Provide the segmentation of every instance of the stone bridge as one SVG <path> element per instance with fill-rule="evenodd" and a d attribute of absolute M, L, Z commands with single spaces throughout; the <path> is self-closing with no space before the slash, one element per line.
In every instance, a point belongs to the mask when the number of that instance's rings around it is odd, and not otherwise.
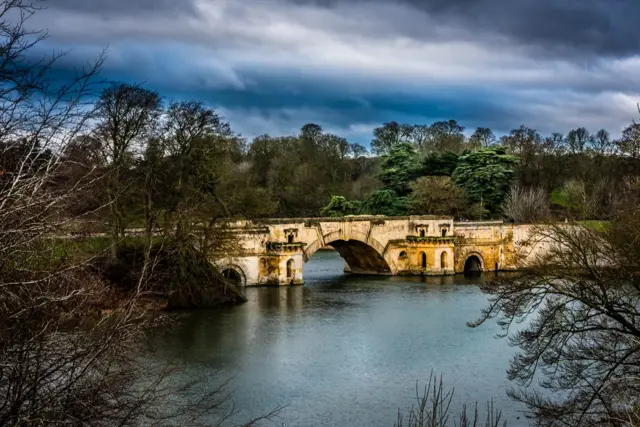
<path fill-rule="evenodd" d="M 345 271 L 358 274 L 385 275 L 450 275 L 463 272 L 512 270 L 516 269 L 515 256 L 519 242 L 526 238 L 529 226 L 516 226 L 493 221 L 487 222 L 456 222 L 450 217 L 422 216 L 398 217 L 368 216 L 353 216 L 341 218 L 313 218 L 248 220 L 226 223 L 238 243 L 233 253 L 215 256 L 213 260 L 227 277 L 242 285 L 289 285 L 302 284 L 304 280 L 304 264 L 319 250 L 329 246 L 337 250 L 345 261 Z"/>

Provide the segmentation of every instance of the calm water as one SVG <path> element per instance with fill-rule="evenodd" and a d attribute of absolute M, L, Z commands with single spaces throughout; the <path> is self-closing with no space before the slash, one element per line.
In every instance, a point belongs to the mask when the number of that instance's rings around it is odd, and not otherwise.
<path fill-rule="evenodd" d="M 509 400 L 505 393 L 508 383 L 505 370 L 514 351 L 505 340 L 493 338 L 499 330 L 494 322 L 477 329 L 466 328 L 465 321 L 476 319 L 487 299 L 474 284 L 481 280 L 459 276 L 443 278 L 356 277 L 342 275 L 343 261 L 335 252 L 318 252 L 305 267 L 306 286 L 290 288 L 248 288 L 248 304 L 221 311 L 199 312 L 182 315 L 177 326 L 161 336 L 159 354 L 170 361 L 184 363 L 188 370 L 214 383 L 231 376 L 238 422 L 268 412 L 279 404 L 287 406 L 273 425 L 280 426 L 393 426 L 398 408 L 408 408 L 414 401 L 416 381 L 427 382 L 431 371 L 442 374 L 447 385 L 455 388 L 454 404 L 494 401 L 512 426 L 526 425 L 520 406 Z"/>

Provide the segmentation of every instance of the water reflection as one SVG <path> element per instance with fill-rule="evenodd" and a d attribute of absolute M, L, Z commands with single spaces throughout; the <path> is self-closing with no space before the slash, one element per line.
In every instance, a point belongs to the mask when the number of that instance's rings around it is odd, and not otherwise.
<path fill-rule="evenodd" d="M 254 309 L 257 308 L 267 310 L 277 309 L 279 311 L 285 313 L 289 310 L 298 310 L 303 309 L 305 293 L 309 294 L 310 290 L 301 286 L 293 287 L 278 287 L 267 290 L 269 291 L 256 292 L 250 289 L 246 292 L 248 300 L 247 305 Z"/>
<path fill-rule="evenodd" d="M 165 334 L 159 342 L 161 358 L 183 362 L 201 377 L 210 378 L 212 382 L 233 376 L 238 422 L 266 412 L 278 405 L 288 406 L 276 425 L 324 426 L 393 426 L 397 408 L 412 405 L 416 380 L 426 381 L 431 370 L 443 374 L 447 383 L 456 389 L 455 405 L 494 400 L 509 419 L 509 426 L 519 426 L 524 421 L 516 420 L 518 407 L 505 396 L 507 384 L 505 370 L 513 351 L 506 341 L 493 339 L 498 327 L 491 325 L 477 329 L 466 328 L 465 321 L 476 319 L 487 300 L 476 285 L 487 277 L 363 277 L 343 275 L 343 261 L 334 253 L 318 252 L 305 268 L 306 285 L 302 287 L 250 288 L 246 290 L 249 301 L 242 306 L 218 311 L 195 312 L 184 315 L 176 327 Z"/>

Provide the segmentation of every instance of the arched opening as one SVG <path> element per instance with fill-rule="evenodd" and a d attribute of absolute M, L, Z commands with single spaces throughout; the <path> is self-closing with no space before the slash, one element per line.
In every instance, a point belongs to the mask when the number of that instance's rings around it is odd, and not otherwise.
<path fill-rule="evenodd" d="M 340 255 L 344 260 L 348 268 L 344 270 L 357 274 L 378 274 L 385 275 L 391 273 L 391 269 L 385 260 L 376 249 L 358 240 L 336 240 L 326 243 L 331 245 Z"/>
<path fill-rule="evenodd" d="M 228 269 L 224 269 L 221 273 L 223 278 L 228 282 L 236 286 L 244 286 L 244 281 L 242 276 L 239 272 L 232 268 L 226 268 Z"/>
<path fill-rule="evenodd" d="M 441 253 L 440 262 L 441 260 L 441 269 L 445 269 L 448 268 L 448 255 L 446 251 Z"/>
<path fill-rule="evenodd" d="M 421 267 L 422 269 L 426 269 L 427 267 L 427 257 L 426 253 L 422 252 L 420 253 Z"/>
<path fill-rule="evenodd" d="M 287 261 L 286 268 L 286 277 L 289 279 L 293 278 L 294 272 L 294 261 L 295 260 L 291 259 Z"/>
<path fill-rule="evenodd" d="M 426 233 L 424 229 L 421 229 L 420 232 L 420 237 L 425 237 L 426 235 Z"/>
<path fill-rule="evenodd" d="M 482 267 L 482 262 L 479 257 L 475 255 L 470 255 L 466 260 L 464 266 L 464 273 L 477 273 L 482 272 L 483 268 Z"/>
<path fill-rule="evenodd" d="M 294 238 L 293 234 L 289 234 L 288 237 L 288 242 L 289 244 L 294 243 Z"/>
<path fill-rule="evenodd" d="M 399 255 L 399 260 L 405 260 L 407 259 L 407 255 L 406 251 L 401 251 Z"/>
<path fill-rule="evenodd" d="M 443 228 L 442 231 L 442 237 L 446 237 L 447 233 L 447 232 L 446 228 Z"/>

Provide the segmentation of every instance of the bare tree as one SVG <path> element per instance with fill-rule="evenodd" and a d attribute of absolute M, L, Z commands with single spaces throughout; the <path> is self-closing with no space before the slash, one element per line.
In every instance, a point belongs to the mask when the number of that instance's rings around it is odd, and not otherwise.
<path fill-rule="evenodd" d="M 599 156 L 603 156 L 612 154 L 614 147 L 613 141 L 611 141 L 609 132 L 604 129 L 600 129 L 594 136 L 592 140 L 592 150 L 595 154 Z"/>
<path fill-rule="evenodd" d="M 621 155 L 633 158 L 638 159 L 640 158 L 640 123 L 634 123 L 629 126 L 623 130 L 622 137 L 616 143 L 618 151 Z"/>
<path fill-rule="evenodd" d="M 566 162 L 564 138 L 562 134 L 554 133 L 549 137 L 547 137 L 541 142 L 540 151 L 541 175 L 544 176 L 544 185 L 546 190 L 550 192 L 555 188 L 559 178 L 566 168 Z"/>
<path fill-rule="evenodd" d="M 547 220 L 549 217 L 549 198 L 547 194 L 543 189 L 537 188 L 530 188 L 524 189 L 517 185 L 513 185 L 505 203 L 503 209 L 505 216 L 518 223 L 535 223 Z"/>
<path fill-rule="evenodd" d="M 474 132 L 469 139 L 469 143 L 471 147 L 477 148 L 484 147 L 488 147 L 496 142 L 497 140 L 493 131 L 489 128 L 478 127 Z"/>
<path fill-rule="evenodd" d="M 167 207 L 165 229 L 169 232 L 173 227 L 174 215 L 178 214 L 187 207 L 189 196 L 189 190 L 193 188 L 195 181 L 203 181 L 206 170 L 210 171 L 216 168 L 199 167 L 206 164 L 206 160 L 211 158 L 212 153 L 225 150 L 224 144 L 219 143 L 223 140 L 232 136 L 229 124 L 222 120 L 214 110 L 205 107 L 199 102 L 181 102 L 171 104 L 166 114 L 163 136 L 165 148 L 175 164 L 175 176 L 172 185 L 172 199 Z M 176 235 L 182 234 L 185 224 L 179 219 L 176 230 Z M 185 213 L 189 216 L 190 211 Z"/>
<path fill-rule="evenodd" d="M 567 146 L 569 150 L 572 154 L 576 154 L 583 153 L 592 140 L 592 136 L 590 134 L 585 128 L 581 127 L 570 131 L 567 135 Z"/>
<path fill-rule="evenodd" d="M 105 159 L 109 166 L 107 191 L 108 189 L 112 246 L 112 258 L 116 259 L 118 242 L 124 235 L 124 226 L 123 222 L 124 210 L 123 196 L 127 188 L 125 173 L 126 169 L 132 162 L 134 154 L 140 154 L 144 144 L 152 131 L 160 113 L 160 98 L 158 94 L 138 86 L 122 84 L 111 86 L 104 90 L 96 106 L 96 112 L 99 123 L 95 132 L 102 144 Z"/>
<path fill-rule="evenodd" d="M 635 204 L 622 212 L 610 226 L 598 231 L 577 225 L 553 225 L 536 227 L 531 237 L 531 241 L 546 242 L 547 250 L 541 252 L 519 273 L 498 278 L 480 287 L 490 296 L 490 303 L 479 320 L 469 325 L 475 327 L 492 318 L 497 318 L 506 336 L 514 325 L 529 317 L 531 321 L 510 336 L 511 343 L 521 351 L 511 362 L 507 375 L 520 386 L 509 391 L 512 397 L 526 404 L 541 426 L 631 426 L 638 417 L 640 397 L 640 209 Z M 546 392 L 531 391 L 525 388 L 536 380 Z"/>
<path fill-rule="evenodd" d="M 58 56 L 32 61 L 34 47 L 46 34 L 27 32 L 24 24 L 37 9 L 24 0 L 0 0 L 0 189 L 0 426 L 104 425 L 199 425 L 211 413 L 225 417 L 233 408 L 223 389 L 206 390 L 194 395 L 188 384 L 176 384 L 169 370 L 143 359 L 143 341 L 155 323 L 140 313 L 146 285 L 152 274 L 153 262 L 146 263 L 134 289 L 126 296 L 104 283 L 90 266 L 97 254 L 85 249 L 94 242 L 70 239 L 66 230 L 80 218 L 70 209 L 98 177 L 93 174 L 98 165 L 84 164 L 79 173 L 69 174 L 69 168 L 78 165 L 79 159 L 72 151 L 78 135 L 85 132 L 93 107 L 83 103 L 92 90 L 92 83 L 102 63 L 102 56 L 67 82 L 50 86 L 49 73 Z M 117 139 L 125 146 L 135 139 L 130 130 L 121 129 L 119 119 L 131 116 L 117 108 Z M 120 146 L 110 154 L 121 159 L 125 150 Z M 193 398 L 175 399 L 182 394 Z M 119 91 L 110 92 L 117 98 Z"/>
<path fill-rule="evenodd" d="M 426 176 L 418 179 L 411 185 L 412 191 L 410 198 L 410 206 L 413 213 L 418 214 L 445 215 L 464 216 L 469 210 L 466 198 L 463 190 L 455 186 L 450 177 L 430 176 Z"/>
<path fill-rule="evenodd" d="M 583 180 L 573 179 L 564 183 L 562 191 L 566 196 L 566 200 L 569 210 L 575 219 L 586 219 L 590 216 L 592 209 L 588 195 L 586 186 Z"/>
<path fill-rule="evenodd" d="M 451 404 L 456 389 L 447 390 L 444 385 L 442 377 L 438 378 L 431 372 L 427 386 L 421 391 L 416 383 L 416 403 L 404 413 L 399 409 L 395 427 L 446 427 L 450 426 L 463 427 L 492 427 L 507 426 L 507 421 L 501 421 L 502 416 L 501 411 L 495 409 L 492 402 L 488 403 L 484 422 L 479 412 L 477 402 L 471 414 L 465 404 L 456 419 L 451 408 Z"/>

